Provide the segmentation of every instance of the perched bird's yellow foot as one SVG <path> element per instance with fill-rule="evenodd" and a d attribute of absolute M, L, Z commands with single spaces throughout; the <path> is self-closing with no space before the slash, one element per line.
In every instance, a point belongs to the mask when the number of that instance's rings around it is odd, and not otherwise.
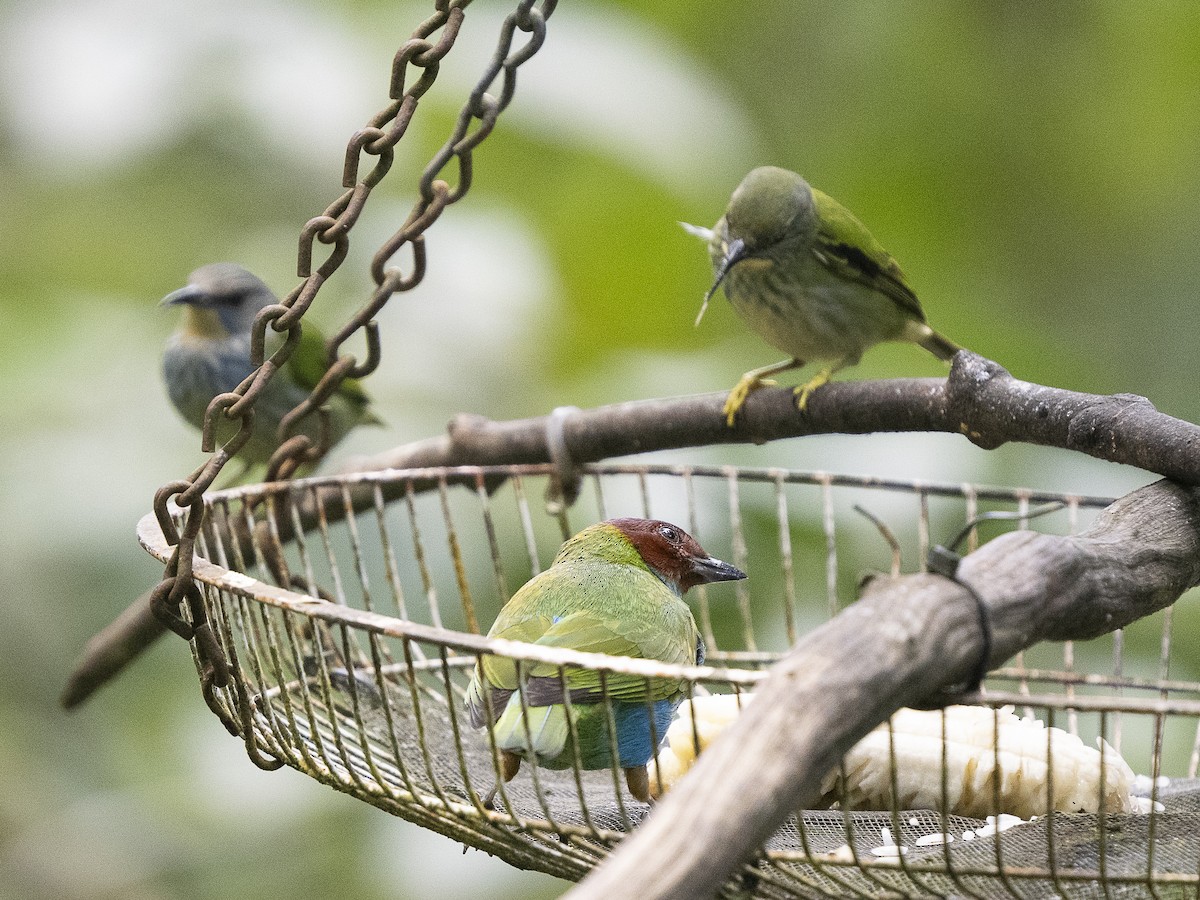
<path fill-rule="evenodd" d="M 736 386 L 730 391 L 723 409 L 728 427 L 733 427 L 736 415 L 748 398 L 749 394 L 760 387 L 776 385 L 770 377 L 804 365 L 801 360 L 793 358 L 782 362 L 762 367 L 746 372 Z"/>
<path fill-rule="evenodd" d="M 736 415 L 752 392 L 757 389 L 764 386 L 774 386 L 776 382 L 770 379 L 762 379 L 752 372 L 746 374 L 730 392 L 723 407 L 728 427 L 734 427 Z"/>
<path fill-rule="evenodd" d="M 794 389 L 794 393 L 797 397 L 796 404 L 799 411 L 804 412 L 810 395 L 829 381 L 834 371 L 832 368 L 826 368 L 819 372 L 810 380 Z"/>

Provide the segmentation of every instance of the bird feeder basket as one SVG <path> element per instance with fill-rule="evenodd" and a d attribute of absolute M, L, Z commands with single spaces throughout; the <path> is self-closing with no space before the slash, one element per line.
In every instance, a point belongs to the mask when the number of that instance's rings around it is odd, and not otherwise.
<path fill-rule="evenodd" d="M 619 769 L 550 771 L 529 765 L 500 789 L 493 810 L 483 800 L 499 778 L 500 755 L 487 730 L 472 729 L 464 708 L 465 685 L 482 653 L 510 657 L 521 671 L 537 663 L 681 680 L 690 699 L 721 693 L 748 700 L 771 666 L 801 636 L 853 602 L 861 573 L 888 565 L 888 546 L 856 506 L 889 523 L 899 546 L 923 561 L 932 543 L 986 512 L 1007 511 L 1011 525 L 981 524 L 966 539 L 972 545 L 1004 526 L 1070 534 L 1087 527 L 1107 498 L 975 486 L 895 481 L 776 469 L 656 465 L 588 465 L 576 505 L 542 502 L 553 472 L 546 466 L 419 469 L 316 478 L 211 492 L 193 570 L 202 600 L 192 610 L 208 622 L 229 668 L 223 686 L 213 683 L 210 654 L 192 641 L 209 703 L 261 767 L 291 766 L 336 789 L 524 868 L 578 880 L 615 848 L 651 809 L 628 795 Z M 1041 644 L 989 676 L 983 701 L 995 709 L 1018 701 L 1015 715 L 1035 718 L 1094 747 L 1101 737 L 1142 776 L 1130 789 L 1143 795 L 1141 813 L 1102 808 L 1050 813 L 1003 831 L 1008 820 L 959 815 L 949 803 L 855 811 L 836 788 L 823 809 L 796 812 L 724 890 L 759 896 L 1194 896 L 1200 884 L 1200 797 L 1198 786 L 1200 683 L 1170 679 L 1171 608 L 1086 645 Z M 516 588 L 547 566 L 564 538 L 594 521 L 630 515 L 670 520 L 688 529 L 712 553 L 751 573 L 747 582 L 698 588 L 689 594 L 708 652 L 707 665 L 682 667 L 641 660 L 555 650 L 484 637 L 487 627 Z M 173 550 L 151 514 L 138 527 L 142 545 L 165 563 Z M 924 764 L 943 788 L 967 776 L 936 749 Z M 882 777 L 894 783 L 912 763 L 895 733 Z M 1156 647 L 1157 663 L 1133 663 L 1129 647 Z M 1050 771 L 1062 745 L 1042 739 L 1038 751 Z M 1054 501 L 1058 511 L 1031 518 L 1037 506 Z M 1003 770 L 999 746 L 982 754 Z M 1100 779 L 1117 777 L 1106 755 Z M 986 808 L 993 779 L 983 779 Z"/>
<path fill-rule="evenodd" d="M 1108 498 L 769 469 L 662 465 L 567 464 L 562 416 L 552 416 L 539 447 L 554 465 L 392 470 L 286 481 L 297 466 L 315 462 L 328 447 L 327 427 L 317 443 L 296 434 L 280 446 L 268 469 L 270 482 L 219 491 L 207 490 L 249 433 L 255 399 L 301 337 L 296 327 L 318 291 L 347 257 L 350 233 L 463 23 L 466 0 L 441 0 L 394 57 L 388 103 L 348 144 L 341 196 L 303 227 L 296 270 L 303 280 L 270 314 L 270 327 L 290 339 L 233 393 L 217 396 L 206 413 L 204 447 L 215 454 L 189 478 L 163 486 L 138 538 L 168 569 L 151 599 L 160 618 L 190 640 L 206 701 L 259 767 L 291 767 L 375 806 L 523 867 L 580 880 L 640 825 L 650 807 L 629 795 L 620 769 L 586 770 L 572 734 L 575 765 L 559 771 L 527 765 L 508 783 L 492 733 L 472 728 L 463 700 L 473 668 L 484 654 L 510 658 L 521 685 L 530 671 L 594 669 L 607 707 L 606 679 L 617 674 L 683 684 L 682 716 L 664 735 L 650 734 L 660 754 L 651 775 L 651 793 L 666 791 L 666 751 L 694 757 L 714 734 L 701 709 L 714 698 L 735 719 L 795 643 L 854 606 L 863 572 L 897 566 L 885 536 L 911 571 L 948 558 L 933 546 L 988 513 L 1009 513 L 1010 524 L 983 523 L 964 532 L 968 552 L 1004 527 L 1071 535 L 1087 529 Z M 965 729 L 938 711 L 933 741 L 910 741 L 894 717 L 866 770 L 850 758 L 826 774 L 820 802 L 795 812 L 719 890 L 727 896 L 1195 897 L 1200 890 L 1200 683 L 1181 678 L 1172 633 L 1171 595 L 1152 614 L 1086 644 L 1044 642 L 990 673 L 973 712 L 989 738 L 965 763 L 952 751 Z M 617 516 L 657 517 L 684 527 L 711 553 L 749 573 L 748 581 L 696 587 L 689 595 L 708 654 L 704 666 L 680 666 L 489 639 L 485 631 L 517 587 L 549 565 L 562 541 L 588 524 Z M 424 231 L 471 187 L 472 155 L 515 95 L 517 69 L 541 47 L 555 0 L 518 0 L 447 141 L 422 172 L 414 211 L 371 261 L 376 288 L 369 301 L 327 346 L 330 369 L 279 430 L 316 411 L 345 380 L 369 375 L 381 358 L 376 315 L 393 293 L 415 288 L 425 271 Z M 935 413 L 980 444 L 977 396 L 1013 381 L 959 353 L 948 385 L 918 386 L 902 412 L 906 430 L 925 429 Z M 1192 464 L 1194 433 L 1168 443 L 1173 469 L 1145 464 L 1137 440 L 1099 439 L 1089 428 L 1091 405 L 1067 413 L 1022 383 L 1016 392 L 1030 429 L 1062 428 L 1089 453 L 1101 444 L 1130 452 L 1106 457 L 1168 474 Z M 761 425 L 773 401 L 783 410 L 768 430 L 737 434 L 761 442 L 803 432 L 789 392 L 761 391 L 753 401 Z M 663 448 L 727 442 L 732 432 L 715 412 L 699 414 L 662 440 Z M 870 403 L 837 403 L 837 430 L 878 431 L 878 423 L 852 417 Z M 1153 408 L 1125 397 L 1112 417 L 1127 431 Z M 587 459 L 646 451 L 645 420 L 625 424 L 632 444 Z M 1034 789 L 1035 804 L 1010 829 L 1009 801 L 1021 786 Z M 992 446 L 1029 435 L 1010 433 L 1014 415 L 992 416 Z M 214 437 L 221 417 L 239 419 L 238 436 L 218 449 Z M 1028 736 L 1016 753 L 1000 737 L 1002 718 Z M 363 362 L 341 352 L 343 342 L 361 332 L 368 351 Z M 268 318 L 258 316 L 252 346 L 261 364 Z M 573 505 L 561 498 L 578 473 L 582 489 Z M 1092 760 L 1090 769 L 1071 770 L 1076 751 Z M 316 242 L 331 247 L 323 261 L 313 259 Z"/>

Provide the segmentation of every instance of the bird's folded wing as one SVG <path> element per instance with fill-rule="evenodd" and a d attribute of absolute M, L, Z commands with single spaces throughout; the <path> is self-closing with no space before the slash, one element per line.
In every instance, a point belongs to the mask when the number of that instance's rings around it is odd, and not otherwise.
<path fill-rule="evenodd" d="M 670 664 L 696 664 L 698 638 L 690 614 L 681 604 L 682 628 L 666 627 L 663 621 L 633 622 L 617 617 L 604 617 L 591 611 L 579 611 L 555 618 L 537 616 L 514 621 L 491 636 L 576 651 L 657 660 Z M 683 686 L 678 679 L 647 679 L 640 676 L 532 662 L 521 665 L 526 706 L 544 706 L 562 703 L 566 694 L 572 703 L 590 704 L 609 699 L 628 702 L 654 702 L 678 693 Z M 486 684 L 496 716 L 503 710 L 518 687 L 517 666 L 512 658 L 488 655 L 482 656 L 468 690 L 467 705 L 476 728 L 488 720 L 483 688 Z"/>
<path fill-rule="evenodd" d="M 921 322 L 925 322 L 925 315 L 915 294 L 907 284 L 899 265 L 856 217 L 832 198 L 813 188 L 813 197 L 818 213 L 819 229 L 813 251 L 823 265 L 840 275 L 868 286 L 889 297 L 906 312 Z"/>
<path fill-rule="evenodd" d="M 300 339 L 287 364 L 289 373 L 297 384 L 309 391 L 313 389 L 328 370 L 329 366 L 324 336 L 313 326 L 306 323 L 302 327 Z M 345 378 L 334 395 L 339 396 L 355 405 L 366 407 L 369 399 L 360 382 L 353 378 Z"/>
<path fill-rule="evenodd" d="M 541 645 L 609 655 L 659 660 L 671 664 L 695 663 L 695 636 L 691 633 L 682 638 L 660 622 L 636 623 L 614 619 L 603 619 L 590 612 L 577 612 L 559 619 L 536 642 Z M 562 701 L 564 679 L 572 702 L 591 703 L 602 701 L 606 695 L 611 699 L 629 702 L 656 701 L 678 692 L 681 688 L 678 679 L 647 679 L 639 676 L 588 669 L 562 668 L 545 664 L 531 666 L 527 686 L 527 701 L 536 705 Z"/>

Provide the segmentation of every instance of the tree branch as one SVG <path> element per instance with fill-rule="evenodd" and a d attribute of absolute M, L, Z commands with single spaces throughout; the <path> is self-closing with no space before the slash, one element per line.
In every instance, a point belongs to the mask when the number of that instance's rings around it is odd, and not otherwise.
<path fill-rule="evenodd" d="M 642 900 L 686 900 L 710 896 L 794 812 L 818 800 L 822 779 L 857 741 L 902 706 L 919 705 L 972 675 L 982 646 L 973 601 L 961 585 L 938 575 L 920 574 L 873 581 L 862 599 L 807 636 L 779 663 L 734 725 L 701 756 L 697 764 L 617 851 L 567 896 L 575 900 L 634 895 Z M 1200 582 L 1200 490 L 1161 481 L 1117 500 L 1081 536 L 1061 537 L 1022 531 L 1005 534 L 964 559 L 957 576 L 976 590 L 987 607 L 993 635 L 992 666 L 1041 640 L 1088 639 L 1113 630 L 1173 603 L 1184 591 Z"/>
<path fill-rule="evenodd" d="M 88 641 L 81 656 L 68 678 L 60 697 L 60 704 L 66 709 L 71 709 L 80 704 L 137 658 L 167 631 L 154 614 L 150 604 L 151 591 L 147 590 L 134 601 L 112 622 Z"/>
<path fill-rule="evenodd" d="M 571 461 L 581 463 L 658 450 L 732 443 L 764 443 L 782 438 L 831 433 L 916 432 L 958 433 L 987 450 L 1013 440 L 1071 450 L 1109 461 L 1137 466 L 1183 483 L 1200 484 L 1200 427 L 1158 412 L 1148 400 L 1130 395 L 1100 396 L 1067 391 L 1017 380 L 999 365 L 965 350 L 956 355 L 948 378 L 834 382 L 813 393 L 804 413 L 797 412 L 791 388 L 766 388 L 751 394 L 733 429 L 726 426 L 723 411 L 724 393 L 630 402 L 573 412 L 561 420 L 563 441 Z M 377 456 L 354 461 L 354 471 L 447 466 L 540 463 L 552 461 L 547 437 L 551 416 L 496 422 L 477 415 L 459 415 L 450 422 L 447 435 L 405 444 Z M 127 613 L 91 640 L 72 673 L 61 701 L 69 708 L 82 702 L 163 633 L 146 622 L 147 595 L 142 596 Z M 351 494 L 356 510 L 373 503 L 370 485 Z M 317 504 L 311 500 L 299 511 L 302 524 L 313 521 Z M 341 509 L 341 497 L 331 490 L 325 512 L 328 517 Z"/>
<path fill-rule="evenodd" d="M 733 429 L 726 426 L 722 412 L 725 393 L 629 402 L 571 413 L 562 427 L 568 452 L 575 462 L 589 462 L 648 451 L 732 443 L 765 443 L 776 439 L 830 433 L 919 432 L 959 433 L 986 450 L 1016 441 L 1071 450 L 1113 462 L 1137 466 L 1183 483 L 1200 484 L 1200 427 L 1157 411 L 1148 399 L 1126 394 L 1101 396 L 1068 391 L 1014 379 L 1002 366 L 965 350 L 956 355 L 948 379 L 904 379 L 832 382 L 812 394 L 804 414 L 797 411 L 790 388 L 764 388 L 750 395 Z M 496 423 L 481 416 L 459 415 L 449 424 L 448 435 L 402 446 L 361 463 L 358 470 L 434 466 L 549 462 L 546 442 L 547 416 Z"/>

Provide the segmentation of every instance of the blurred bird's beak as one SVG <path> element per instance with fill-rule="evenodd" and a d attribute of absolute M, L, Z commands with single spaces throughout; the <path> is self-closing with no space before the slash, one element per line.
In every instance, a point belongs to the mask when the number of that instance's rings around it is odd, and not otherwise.
<path fill-rule="evenodd" d="M 201 305 L 206 297 L 205 292 L 197 286 L 189 284 L 166 295 L 160 302 L 160 306 L 184 304 L 189 305 Z"/>
<path fill-rule="evenodd" d="M 698 584 L 745 579 L 748 575 L 734 566 L 712 556 L 692 559 L 691 581 Z"/>
<path fill-rule="evenodd" d="M 709 301 L 723 281 L 730 269 L 738 262 L 748 256 L 743 239 L 735 239 L 726 246 L 725 253 L 715 278 L 714 282 L 706 294 L 703 301 L 702 306 L 695 321 L 694 326 L 698 326 L 707 308 Z"/>
<path fill-rule="evenodd" d="M 707 243 L 711 240 L 713 232 L 710 228 L 698 226 L 683 222 L 677 223 L 689 234 L 702 240 Z"/>

